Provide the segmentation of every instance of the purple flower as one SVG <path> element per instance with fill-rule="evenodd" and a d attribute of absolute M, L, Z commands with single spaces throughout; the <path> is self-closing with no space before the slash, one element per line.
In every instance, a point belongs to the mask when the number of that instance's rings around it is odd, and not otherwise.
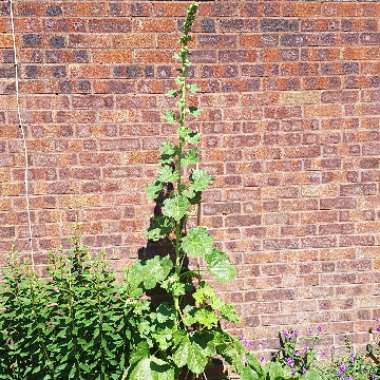
<path fill-rule="evenodd" d="M 322 333 L 322 326 L 320 325 L 318 325 L 317 329 L 318 333 Z"/>
<path fill-rule="evenodd" d="M 240 340 L 243 346 L 248 350 L 254 349 L 253 348 L 253 341 L 249 340 L 245 337 L 242 334 L 240 337 Z"/>
<path fill-rule="evenodd" d="M 379 324 L 376 329 L 376 332 L 380 333 L 380 324 Z"/>
<path fill-rule="evenodd" d="M 286 362 L 289 367 L 293 367 L 295 363 L 294 359 L 290 357 L 286 359 Z"/>
<path fill-rule="evenodd" d="M 347 369 L 347 365 L 345 363 L 341 363 L 338 368 L 337 373 L 338 376 L 340 377 L 345 373 Z M 342 380 L 344 380 L 343 378 Z"/>

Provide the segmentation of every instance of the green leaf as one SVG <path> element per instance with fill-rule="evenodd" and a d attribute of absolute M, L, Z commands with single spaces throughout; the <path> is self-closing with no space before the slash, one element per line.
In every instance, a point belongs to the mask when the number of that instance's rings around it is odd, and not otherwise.
<path fill-rule="evenodd" d="M 241 380 L 259 380 L 260 378 L 258 374 L 253 370 L 249 367 L 243 367 L 239 372 Z"/>
<path fill-rule="evenodd" d="M 160 193 L 163 189 L 163 185 L 164 184 L 157 182 L 154 183 L 149 185 L 145 188 L 149 200 L 151 201 L 155 200 Z"/>
<path fill-rule="evenodd" d="M 133 369 L 130 374 L 127 378 L 129 380 L 151 380 L 153 379 L 151 370 L 150 365 L 150 358 L 147 358 L 140 360 L 137 364 Z"/>
<path fill-rule="evenodd" d="M 164 201 L 164 205 L 162 209 L 163 214 L 168 217 L 172 218 L 177 222 L 181 221 L 182 218 L 186 215 L 187 211 L 190 206 L 190 202 L 189 201 L 185 196 L 177 195 L 172 198 L 169 198 Z"/>
<path fill-rule="evenodd" d="M 176 146 L 173 144 L 169 142 L 165 142 L 161 144 L 160 149 L 160 154 L 166 156 L 172 156 L 175 154 L 176 150 Z"/>
<path fill-rule="evenodd" d="M 171 259 L 167 256 L 162 258 L 158 256 L 153 257 L 155 258 L 145 261 L 143 266 L 142 280 L 146 289 L 151 289 L 155 287 L 158 283 L 164 281 L 168 276 L 173 266 Z"/>
<path fill-rule="evenodd" d="M 199 107 L 194 106 L 190 106 L 188 109 L 188 111 L 192 116 L 197 117 L 201 114 L 201 109 L 197 108 Z"/>
<path fill-rule="evenodd" d="M 191 129 L 187 127 L 179 127 L 177 130 L 177 132 L 180 138 L 184 140 L 186 140 L 191 134 L 193 132 L 192 129 Z"/>
<path fill-rule="evenodd" d="M 320 372 L 316 369 L 309 369 L 305 375 L 304 374 L 304 379 L 307 380 L 320 380 L 321 376 Z"/>
<path fill-rule="evenodd" d="M 280 363 L 276 362 L 270 362 L 268 365 L 268 369 L 269 379 L 272 380 L 283 380 L 285 377 L 284 371 Z"/>
<path fill-rule="evenodd" d="M 236 275 L 236 270 L 232 265 L 228 257 L 224 252 L 215 249 L 205 257 L 210 274 L 217 280 L 221 282 L 226 282 L 230 281 L 234 279 Z"/>
<path fill-rule="evenodd" d="M 182 248 L 187 255 L 191 257 L 204 257 L 208 255 L 212 252 L 213 248 L 213 239 L 208 233 L 207 229 L 202 227 L 196 227 L 189 230 L 188 234 L 183 238 L 182 243 Z"/>
<path fill-rule="evenodd" d="M 171 232 L 174 227 L 173 221 L 170 218 L 161 215 L 154 217 L 154 218 L 146 234 L 148 240 L 157 241 L 166 236 Z"/>
<path fill-rule="evenodd" d="M 199 92 L 200 90 L 200 88 L 195 84 L 190 84 L 188 87 L 188 88 L 190 92 L 190 93 L 194 94 Z"/>
<path fill-rule="evenodd" d="M 181 159 L 181 163 L 183 166 L 187 166 L 196 164 L 198 161 L 198 152 L 196 148 L 191 148 L 191 149 L 187 151 Z"/>
<path fill-rule="evenodd" d="M 165 183 L 175 182 L 177 181 L 179 177 L 179 173 L 177 171 L 173 171 L 173 168 L 170 166 L 165 165 L 160 168 L 159 176 L 158 177 L 158 181 Z"/>
<path fill-rule="evenodd" d="M 208 362 L 208 359 L 205 353 L 203 348 L 201 346 L 194 342 L 192 342 L 190 346 L 188 357 L 188 362 L 187 362 L 189 370 L 194 373 L 194 374 L 199 375 L 204 372 L 206 366 Z"/>
<path fill-rule="evenodd" d="M 208 173 L 204 170 L 200 169 L 196 169 L 192 171 L 191 177 L 192 183 L 191 182 L 191 187 L 194 191 L 198 192 L 202 191 L 208 187 L 208 186 L 212 181 L 212 177 L 208 175 Z"/>
<path fill-rule="evenodd" d="M 173 89 L 169 90 L 165 95 L 168 97 L 170 97 L 175 98 L 178 94 L 177 90 Z"/>
<path fill-rule="evenodd" d="M 191 350 L 191 345 L 190 341 L 186 338 L 185 338 L 178 347 L 173 356 L 173 360 L 177 367 L 180 368 L 184 367 L 187 364 L 190 350 Z"/>
<path fill-rule="evenodd" d="M 163 115 L 165 121 L 170 124 L 174 124 L 176 121 L 176 117 L 174 112 L 172 111 L 166 111 Z"/>
<path fill-rule="evenodd" d="M 174 369 L 172 369 L 168 363 L 154 357 L 142 359 L 140 362 L 139 361 L 127 378 L 129 380 L 174 380 Z"/>
<path fill-rule="evenodd" d="M 185 140 L 188 144 L 195 145 L 199 144 L 200 140 L 200 133 L 196 132 L 191 132 L 190 135 L 189 133 L 185 139 Z"/>
<path fill-rule="evenodd" d="M 151 357 L 151 371 L 152 369 L 153 380 L 175 380 L 175 376 L 174 369 L 170 364 L 160 359 L 155 357 Z"/>
<path fill-rule="evenodd" d="M 250 353 L 247 353 L 246 356 L 248 365 L 258 373 L 260 377 L 262 377 L 264 372 L 261 364 L 259 360 Z"/>
<path fill-rule="evenodd" d="M 194 318 L 194 322 L 192 323 L 198 323 L 204 326 L 208 329 L 212 329 L 211 328 L 216 326 L 219 320 L 217 316 L 213 311 L 205 309 L 200 309 L 195 312 Z"/>
<path fill-rule="evenodd" d="M 233 305 L 225 304 L 220 308 L 220 312 L 223 318 L 229 321 L 229 322 L 238 323 L 239 321 L 239 317 Z"/>
<path fill-rule="evenodd" d="M 132 352 L 129 361 L 131 366 L 132 365 L 136 363 L 144 358 L 148 358 L 150 354 L 149 351 L 149 346 L 146 342 L 142 342 L 134 346 L 134 350 Z"/>
<path fill-rule="evenodd" d="M 174 320 L 176 315 L 176 312 L 174 306 L 165 304 L 162 304 L 158 306 L 156 316 L 157 314 L 157 321 L 160 323 L 164 323 L 170 320 Z"/>

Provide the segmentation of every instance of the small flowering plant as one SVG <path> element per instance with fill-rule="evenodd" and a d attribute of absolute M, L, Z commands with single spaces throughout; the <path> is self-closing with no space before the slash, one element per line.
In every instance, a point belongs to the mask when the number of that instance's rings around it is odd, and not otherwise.
<path fill-rule="evenodd" d="M 316 353 L 314 349 L 314 345 L 319 338 L 318 336 L 313 336 L 311 329 L 308 329 L 308 334 L 304 339 L 306 343 L 303 348 L 300 348 L 298 342 L 298 332 L 293 330 L 285 330 L 280 333 L 279 332 L 280 348 L 273 356 L 273 360 L 281 363 L 284 367 L 288 367 L 291 373 L 295 375 L 305 375 L 312 367 L 316 358 Z"/>
<path fill-rule="evenodd" d="M 376 367 L 373 361 L 368 356 L 362 354 L 358 354 L 354 352 L 351 342 L 346 337 L 346 343 L 347 353 L 334 363 L 335 364 L 324 372 L 323 380 L 378 380 L 379 378 L 376 372 Z"/>

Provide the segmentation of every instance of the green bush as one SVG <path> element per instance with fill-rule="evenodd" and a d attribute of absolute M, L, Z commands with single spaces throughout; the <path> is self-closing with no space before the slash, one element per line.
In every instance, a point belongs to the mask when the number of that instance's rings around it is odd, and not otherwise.
<path fill-rule="evenodd" d="M 17 260 L 13 260 L 5 272 L 4 282 L 1 287 L 0 306 L 0 379 L 115 379 L 120 379 L 130 355 L 129 338 L 131 331 L 129 320 L 133 312 L 133 308 L 123 287 L 116 283 L 112 272 L 108 270 L 102 258 L 92 259 L 76 239 L 72 252 L 68 255 L 52 255 L 47 279 L 38 278 L 27 265 L 22 264 Z"/>

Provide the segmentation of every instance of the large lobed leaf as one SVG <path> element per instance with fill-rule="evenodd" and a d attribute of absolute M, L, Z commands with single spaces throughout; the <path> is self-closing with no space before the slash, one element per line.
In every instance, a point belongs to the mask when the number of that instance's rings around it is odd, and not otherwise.
<path fill-rule="evenodd" d="M 177 195 L 172 198 L 169 198 L 164 201 L 164 205 L 162 209 L 163 214 L 168 217 L 173 218 L 176 222 L 180 222 L 183 217 L 187 214 L 187 211 L 190 206 L 190 202 L 189 201 L 185 196 Z"/>
<path fill-rule="evenodd" d="M 212 253 L 213 247 L 213 239 L 208 233 L 207 229 L 203 227 L 196 227 L 189 230 L 188 234 L 183 238 L 182 243 L 182 248 L 185 253 L 190 257 L 205 257 Z"/>
<path fill-rule="evenodd" d="M 232 265 L 226 253 L 215 249 L 213 249 L 212 252 L 206 255 L 206 260 L 209 272 L 215 279 L 221 282 L 228 282 L 234 279 L 236 275 L 236 269 Z"/>

